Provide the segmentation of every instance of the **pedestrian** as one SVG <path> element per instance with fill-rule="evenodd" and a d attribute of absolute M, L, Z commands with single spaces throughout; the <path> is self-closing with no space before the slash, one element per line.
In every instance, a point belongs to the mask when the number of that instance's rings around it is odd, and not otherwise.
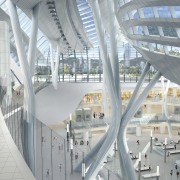
<path fill-rule="evenodd" d="M 80 142 L 80 145 L 84 145 L 84 141 L 82 139 Z"/>
<path fill-rule="evenodd" d="M 175 168 L 177 171 L 177 164 L 175 164 Z"/>
<path fill-rule="evenodd" d="M 178 179 L 179 174 L 178 170 L 176 174 L 177 176 Z"/>
<path fill-rule="evenodd" d="M 176 144 L 174 144 L 174 148 L 176 149 Z"/>
<path fill-rule="evenodd" d="M 95 120 L 96 117 L 96 113 L 94 111 L 93 116 Z"/>
<path fill-rule="evenodd" d="M 78 153 L 75 154 L 75 159 L 78 159 Z"/>
<path fill-rule="evenodd" d="M 87 145 L 89 145 L 89 141 L 87 141 Z"/>
<path fill-rule="evenodd" d="M 171 170 L 170 174 L 172 177 L 173 171 L 173 170 Z"/>
<path fill-rule="evenodd" d="M 147 154 L 145 154 L 145 159 L 147 159 Z"/>
<path fill-rule="evenodd" d="M 156 128 L 154 126 L 154 132 Z"/>
<path fill-rule="evenodd" d="M 47 178 L 49 175 L 49 169 L 47 169 L 46 176 Z"/>
<path fill-rule="evenodd" d="M 151 171 L 151 166 L 149 164 L 149 171 Z"/>
<path fill-rule="evenodd" d="M 137 145 L 140 145 L 139 140 L 137 140 Z"/>
<path fill-rule="evenodd" d="M 59 167 L 61 173 L 62 165 L 63 164 L 59 164 Z"/>

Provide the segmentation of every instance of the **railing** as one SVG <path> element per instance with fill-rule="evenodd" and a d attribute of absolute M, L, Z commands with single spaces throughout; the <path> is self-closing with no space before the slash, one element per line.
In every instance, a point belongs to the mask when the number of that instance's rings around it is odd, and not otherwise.
<path fill-rule="evenodd" d="M 84 145 L 80 145 L 80 140 L 74 138 L 74 142 L 78 142 L 78 144 L 73 144 L 73 149 L 71 149 L 71 143 L 70 139 L 66 137 L 66 131 L 64 128 L 64 137 L 58 134 L 41 122 L 36 119 L 35 122 L 34 134 L 31 135 L 34 137 L 35 156 L 36 156 L 35 167 L 36 167 L 35 178 L 38 180 L 50 180 L 48 179 L 54 180 L 61 179 L 63 180 L 82 179 L 82 172 L 75 172 L 75 167 L 83 161 L 83 157 L 89 152 L 89 148 L 86 142 Z M 23 157 L 25 158 L 28 152 L 28 149 L 25 150 L 25 141 L 28 140 L 24 138 L 25 132 L 26 113 L 27 113 L 25 109 L 17 103 L 5 93 L 6 91 L 1 88 L 0 91 L 1 92 L 0 96 L 2 100 L 0 105 L 7 126 L 12 137 Z M 110 170 L 105 168 L 103 163 L 101 164 L 102 168 L 98 176 L 105 177 L 109 180 L 111 179 L 118 180 L 119 176 L 115 173 Z M 31 118 L 34 118 L 33 114 Z M 28 159 L 26 162 L 28 163 Z M 81 150 L 84 149 L 84 151 Z M 96 159 L 93 160 L 96 161 Z"/>
<path fill-rule="evenodd" d="M 77 74 L 72 76 L 71 74 L 63 74 L 65 75 L 60 74 L 58 77 L 58 82 L 63 82 L 80 83 L 99 83 L 103 82 L 103 75 L 97 74 L 93 75 L 81 74 Z M 120 82 L 134 83 L 138 81 L 139 79 L 139 75 L 120 75 Z M 34 82 L 52 82 L 52 76 L 50 75 L 35 75 L 34 80 Z M 150 82 L 150 81 L 152 78 L 152 74 L 145 79 L 146 82 Z"/>

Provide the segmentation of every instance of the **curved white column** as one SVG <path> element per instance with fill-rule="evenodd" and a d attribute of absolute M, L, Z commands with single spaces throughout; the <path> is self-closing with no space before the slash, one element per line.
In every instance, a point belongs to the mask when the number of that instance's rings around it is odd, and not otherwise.
<path fill-rule="evenodd" d="M 125 168 L 127 177 L 128 177 L 127 180 L 135 180 L 136 178 L 136 176 L 134 168 L 132 164 L 132 162 L 129 155 L 128 148 L 125 136 L 125 130 L 128 123 L 131 119 L 132 117 L 139 108 L 140 107 L 142 102 L 147 96 L 149 92 L 155 84 L 159 79 L 161 76 L 160 72 L 157 72 L 153 78 L 147 86 L 142 93 L 135 102 L 134 105 L 135 106 L 132 106 L 124 117 L 123 117 L 121 126 L 119 132 L 117 141 L 120 146 L 121 147 L 120 152 L 121 153 L 124 167 Z"/>
<path fill-rule="evenodd" d="M 52 79 L 52 83 L 55 89 L 57 90 L 58 86 L 57 83 L 58 79 L 58 75 L 59 61 L 59 52 L 60 54 L 58 43 L 57 44 L 56 48 L 56 52 L 55 63 L 54 60 L 53 47 L 51 43 L 50 46 L 50 53 L 51 65 Z"/>
<path fill-rule="evenodd" d="M 96 156 L 96 161 L 93 162 L 88 171 L 86 175 L 85 179 L 91 179 L 95 178 L 97 174 L 101 167 L 102 166 L 98 163 L 101 163 L 106 156 L 109 150 L 113 144 L 117 136 L 120 122 L 120 118 L 119 95 L 117 97 L 117 90 L 116 90 L 113 76 L 112 65 L 110 61 L 105 40 L 105 37 L 104 30 L 101 23 L 101 17 L 99 9 L 98 1 L 91 0 L 90 2 L 89 0 L 93 12 L 96 29 L 98 36 L 98 40 L 100 47 L 100 53 L 103 63 L 103 67 L 106 79 L 107 85 L 107 89 L 109 93 L 111 99 L 112 115 L 112 119 L 111 126 L 110 126 L 105 139 L 99 151 Z"/>
<path fill-rule="evenodd" d="M 168 91 L 170 84 L 170 80 L 167 81 L 167 84 L 165 88 L 164 78 L 162 75 L 161 79 L 162 91 L 162 113 L 163 119 L 164 117 L 166 121 L 168 126 L 167 125 L 168 129 L 169 137 L 172 138 L 172 128 L 169 120 L 169 116 L 167 110 L 167 99 Z"/>
<path fill-rule="evenodd" d="M 139 91 L 141 88 L 145 79 L 146 75 L 148 72 L 150 68 L 150 64 L 147 62 L 144 69 L 138 82 L 135 88 L 132 96 L 122 116 L 121 123 L 122 126 L 124 119 L 125 116 L 128 112 L 134 105 L 138 95 Z M 118 150 L 119 155 L 122 174 L 122 178 L 125 179 L 127 179 L 127 174 L 125 170 L 126 169 L 128 168 L 124 165 L 123 161 L 123 157 L 120 157 L 124 155 L 121 152 L 122 144 L 121 146 L 120 141 L 118 141 L 120 137 L 120 131 L 122 131 L 120 126 L 120 129 L 118 134 L 117 143 L 119 151 Z M 126 132 L 123 129 L 124 133 Z M 127 145 L 126 143 L 126 147 L 127 149 Z M 128 155 L 129 154 L 125 155 L 128 156 Z"/>
<path fill-rule="evenodd" d="M 25 98 L 24 96 L 25 104 L 25 109 L 27 112 L 27 118 L 26 125 L 25 125 L 28 131 L 26 133 L 26 141 L 25 139 L 27 153 L 26 155 L 26 159 L 28 163 L 31 170 L 32 170 L 33 174 L 35 174 L 35 155 L 34 148 L 35 150 L 34 143 L 34 128 L 35 124 L 34 122 L 35 118 L 34 117 L 35 113 L 35 109 L 34 92 L 32 83 L 31 74 L 28 62 L 23 45 L 22 31 L 21 30 L 17 12 L 16 6 L 11 0 L 7 0 L 6 2 L 9 10 L 10 17 L 16 45 L 21 68 L 23 76 L 24 88 L 24 92 Z"/>
<path fill-rule="evenodd" d="M 53 85 L 56 90 L 57 90 L 58 86 L 57 84 L 58 80 L 58 75 L 59 61 L 59 46 L 57 45 L 56 55 L 55 68 L 53 74 L 54 76 L 53 81 Z"/>
<path fill-rule="evenodd" d="M 29 66 L 31 73 L 32 77 L 34 74 L 35 61 L 36 47 L 37 38 L 38 24 L 38 19 L 39 9 L 40 3 L 39 3 L 33 8 L 32 13 L 32 27 L 31 34 L 29 40 L 28 58 Z"/>

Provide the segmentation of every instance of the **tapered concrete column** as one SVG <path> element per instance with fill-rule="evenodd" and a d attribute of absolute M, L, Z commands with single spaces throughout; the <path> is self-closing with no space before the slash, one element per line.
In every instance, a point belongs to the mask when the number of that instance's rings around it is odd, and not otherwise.
<path fill-rule="evenodd" d="M 53 74 L 54 75 L 53 82 L 54 87 L 57 91 L 58 86 L 57 88 L 58 76 L 59 60 L 59 47 L 57 44 L 56 55 L 55 68 Z"/>
<path fill-rule="evenodd" d="M 148 62 L 147 62 L 144 68 L 140 78 L 139 81 L 138 81 L 133 93 L 132 97 L 130 99 L 130 101 L 129 101 L 127 106 L 123 114 L 123 118 L 125 115 L 134 104 L 136 99 L 137 99 L 138 95 L 139 92 L 144 82 L 146 76 L 149 71 L 150 67 L 150 63 Z"/>
<path fill-rule="evenodd" d="M 54 60 L 53 47 L 51 43 L 50 48 L 50 52 L 51 64 L 52 78 L 52 83 L 55 89 L 57 90 L 58 86 L 57 88 L 58 75 L 59 61 L 59 49 L 58 42 L 56 48 L 56 52 L 55 63 Z"/>
<path fill-rule="evenodd" d="M 166 125 L 162 123 L 161 123 L 159 128 L 160 130 L 160 134 L 165 134 L 166 132 Z"/>
<path fill-rule="evenodd" d="M 168 128 L 169 137 L 171 138 L 172 136 L 172 129 L 169 119 L 169 117 L 167 109 L 167 100 L 168 90 L 170 85 L 170 81 L 169 79 L 166 85 L 166 88 L 165 86 L 164 79 L 163 75 L 161 78 L 162 92 L 162 115 L 164 119 L 165 120 L 166 120 Z"/>
<path fill-rule="evenodd" d="M 137 125 L 136 128 L 136 136 L 140 137 L 142 132 L 142 128 L 141 125 Z"/>
<path fill-rule="evenodd" d="M 54 70 L 54 62 L 53 51 L 53 47 L 51 43 L 50 45 L 50 56 L 51 68 L 52 74 Z M 53 78 L 53 77 L 52 76 L 52 78 Z"/>

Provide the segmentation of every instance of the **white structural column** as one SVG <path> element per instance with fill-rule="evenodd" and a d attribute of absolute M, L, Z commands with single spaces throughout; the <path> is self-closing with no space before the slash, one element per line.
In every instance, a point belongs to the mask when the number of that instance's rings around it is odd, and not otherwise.
<path fill-rule="evenodd" d="M 132 164 L 132 162 L 129 155 L 128 148 L 126 140 L 126 136 L 125 132 L 126 132 L 125 130 L 128 123 L 131 119 L 132 117 L 140 107 L 142 103 L 142 102 L 147 96 L 149 92 L 153 87 L 156 82 L 158 81 L 161 76 L 160 72 L 157 72 L 153 78 L 147 86 L 143 91 L 142 93 L 137 99 L 134 103 L 134 106 L 131 107 L 121 121 L 122 121 L 117 140 L 120 147 L 120 152 L 122 156 L 124 168 L 125 168 L 127 177 L 128 177 L 127 180 L 135 180 L 136 178 L 136 176 L 134 168 Z"/>
<path fill-rule="evenodd" d="M 24 47 L 23 46 L 23 39 L 17 12 L 16 6 L 11 0 L 7 0 L 7 4 L 9 11 L 12 27 L 14 34 L 15 41 L 18 55 L 20 63 L 22 74 L 23 74 L 24 90 L 25 97 L 24 98 L 26 103 L 25 104 L 25 108 L 27 116 L 27 119 L 25 125 L 25 147 L 26 145 L 25 152 L 26 160 L 29 166 L 33 173 L 34 175 L 35 173 L 35 149 L 34 144 L 35 146 L 34 139 L 34 130 L 35 122 L 34 124 L 35 119 L 34 114 L 35 116 L 35 100 L 33 87 L 32 82 L 31 74 L 29 66 Z"/>
<path fill-rule="evenodd" d="M 32 13 L 32 26 L 31 33 L 29 41 L 28 57 L 29 66 L 31 73 L 32 77 L 34 74 L 35 61 L 36 47 L 37 39 L 38 23 L 38 19 L 39 9 L 40 3 L 39 3 L 33 8 Z"/>
<path fill-rule="evenodd" d="M 124 119 L 125 115 L 127 114 L 129 110 L 135 106 L 135 102 L 137 98 L 139 92 L 142 86 L 146 76 L 150 68 L 150 64 L 147 62 L 142 73 L 140 78 L 136 86 L 132 96 L 122 116 L 121 125 L 122 126 Z M 124 135 L 126 131 L 127 130 L 120 128 L 122 127 L 120 127 L 117 140 L 118 150 L 119 148 L 118 154 L 119 152 L 119 157 L 125 156 L 121 153 L 122 143 L 122 138 L 120 137 L 122 132 Z M 122 159 L 123 162 L 120 161 L 121 166 L 123 166 L 123 169 L 127 169 L 126 165 L 125 167 L 124 164 L 124 160 Z M 126 179 L 129 179 L 125 176 L 127 176 L 127 172 L 123 172 L 122 176 L 126 177 Z M 126 143 L 124 149 L 128 149 L 128 148 Z M 128 155 L 127 153 L 126 157 Z M 133 169 L 132 170 L 133 172 Z"/>
<path fill-rule="evenodd" d="M 147 62 L 142 73 L 140 78 L 138 82 L 137 83 L 137 84 L 135 88 L 132 96 L 123 114 L 123 115 L 122 119 L 125 115 L 134 104 L 136 99 L 137 99 L 138 94 L 144 82 L 146 76 L 149 71 L 150 67 L 150 64 L 151 63 Z"/>
<path fill-rule="evenodd" d="M 53 50 L 53 46 L 54 45 L 50 44 L 50 56 L 51 70 L 52 78 L 52 82 L 54 82 L 54 73 L 53 75 L 54 69 L 54 57 Z"/>
<path fill-rule="evenodd" d="M 107 135 L 99 151 L 96 156 L 96 161 L 93 162 L 88 171 L 86 174 L 85 179 L 91 179 L 95 178 L 97 174 L 101 167 L 100 163 L 105 159 L 109 150 L 113 144 L 117 136 L 118 130 L 119 129 L 120 117 L 118 117 L 118 113 L 117 113 L 119 110 L 118 103 L 119 105 L 118 101 L 119 95 L 117 98 L 117 94 L 115 88 L 114 82 L 112 69 L 112 65 L 110 62 L 109 58 L 106 44 L 105 39 L 104 29 L 103 29 L 101 21 L 101 16 L 100 14 L 98 1 L 94 0 L 90 0 L 92 1 L 89 1 L 93 12 L 96 29 L 98 36 L 98 40 L 100 47 L 100 53 L 103 63 L 104 72 L 106 73 L 105 78 L 106 76 L 107 88 L 111 99 L 112 115 L 112 120 L 111 125 L 107 133 Z"/>
<path fill-rule="evenodd" d="M 114 80 L 114 84 L 116 92 L 117 100 L 117 109 L 119 109 L 117 113 L 117 121 L 119 121 L 118 126 L 120 126 L 120 122 L 122 115 L 122 103 L 120 94 L 121 90 L 120 86 L 119 69 L 119 63 L 117 47 L 117 34 L 115 26 L 115 10 L 114 1 L 108 0 L 107 1 L 107 7 L 106 11 L 109 12 L 108 22 L 109 28 L 108 26 L 110 38 L 110 57 L 113 74 Z M 126 178 L 126 175 L 125 170 L 123 164 L 122 158 L 120 152 L 119 154 L 120 172 L 122 177 Z"/>
<path fill-rule="evenodd" d="M 170 84 L 170 80 L 167 81 L 167 84 L 165 88 L 164 78 L 162 75 L 161 79 L 162 91 L 162 115 L 165 120 L 166 120 L 168 127 L 168 131 L 170 139 L 172 136 L 172 128 L 170 123 L 168 114 L 167 109 L 167 97 L 168 91 Z"/>
<path fill-rule="evenodd" d="M 54 69 L 54 63 L 53 50 L 53 46 L 54 45 L 50 44 L 50 56 L 51 68 L 52 72 Z"/>
<path fill-rule="evenodd" d="M 54 70 L 54 61 L 53 50 L 53 46 L 54 45 L 50 44 L 50 55 L 51 69 L 52 73 Z"/>
<path fill-rule="evenodd" d="M 12 95 L 11 79 L 10 60 L 10 50 L 9 33 L 9 28 L 7 23 L 3 21 L 0 21 L 0 54 L 0 76 L 2 85 L 7 87 L 7 94 L 11 99 Z"/>
<path fill-rule="evenodd" d="M 50 52 L 51 64 L 52 78 L 52 83 L 55 89 L 57 90 L 58 86 L 57 87 L 58 75 L 59 61 L 59 47 L 57 42 L 56 52 L 55 63 L 54 60 L 53 47 L 54 46 L 50 45 Z"/>
<path fill-rule="evenodd" d="M 54 80 L 53 84 L 55 89 L 59 88 L 58 87 L 57 85 L 58 79 L 58 75 L 59 61 L 59 47 L 57 44 L 56 56 L 55 67 L 53 75 L 54 73 L 54 79 L 52 80 Z"/>
<path fill-rule="evenodd" d="M 109 25 L 110 42 L 110 51 L 111 49 L 110 55 L 110 59 L 113 75 L 114 79 L 114 83 L 116 90 L 117 96 L 119 96 L 120 90 L 120 86 L 119 69 L 119 63 L 117 47 L 117 34 L 115 26 L 115 16 L 114 5 L 114 1 L 108 0 L 107 1 L 108 8 L 107 11 L 109 11 L 108 25 Z M 121 97 L 117 100 L 121 101 Z M 121 111 L 121 106 L 120 108 L 120 113 Z"/>

